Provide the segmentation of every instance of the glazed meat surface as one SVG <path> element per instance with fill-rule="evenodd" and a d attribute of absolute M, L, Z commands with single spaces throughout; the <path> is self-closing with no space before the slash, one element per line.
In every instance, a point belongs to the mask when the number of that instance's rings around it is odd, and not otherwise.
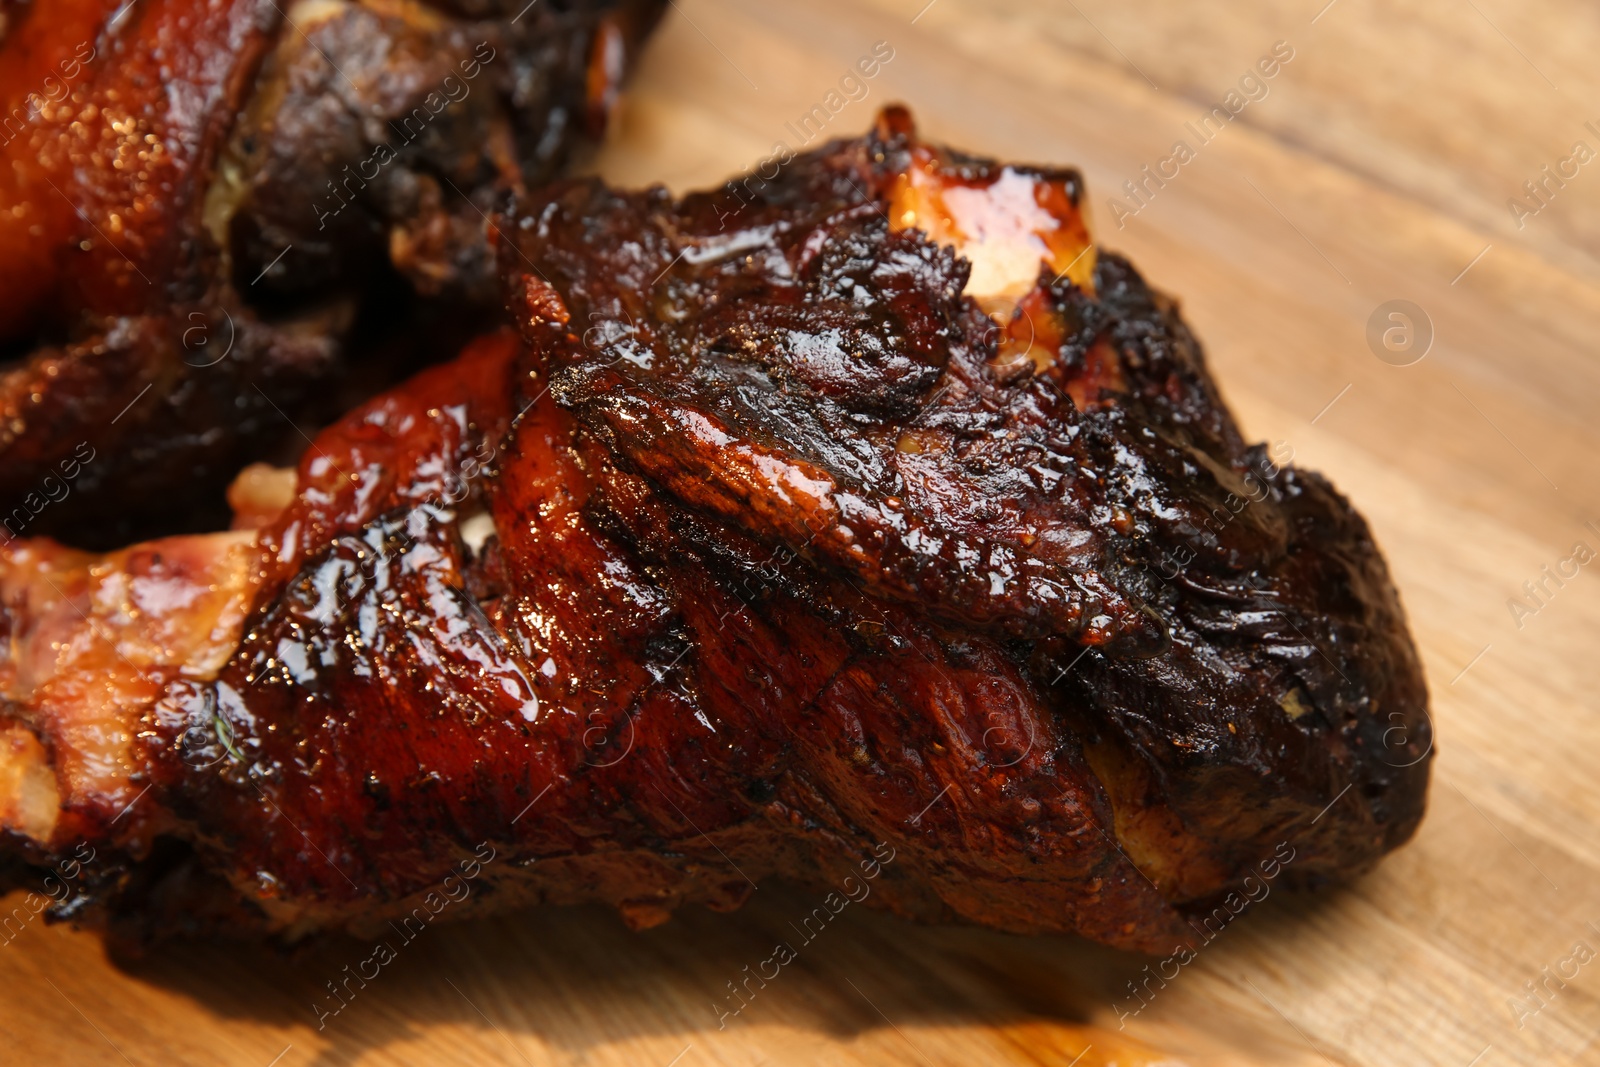
<path fill-rule="evenodd" d="M 379 0 L 64 0 L 48 4 L 7 4 L 0 16 L 0 448 L 0 519 L 7 537 L 85 527 L 85 519 L 174 512 L 174 498 L 227 479 L 269 440 L 282 436 L 341 364 L 345 340 L 368 320 L 384 324 L 410 315 L 408 292 L 492 310 L 500 293 L 484 231 L 497 196 L 549 178 L 579 135 L 599 132 L 627 56 L 657 14 L 656 0 L 465 4 Z"/>
<path fill-rule="evenodd" d="M 137 937 L 227 929 L 292 939 L 322 928 L 365 930 L 406 915 L 464 863 L 481 866 L 465 913 L 537 902 L 605 901 L 642 927 L 688 902 L 732 909 L 772 875 L 832 888 L 869 875 L 875 904 L 919 921 L 968 921 L 1015 932 L 1075 932 L 1115 946 L 1167 953 L 1234 911 L 1266 869 L 1302 884 L 1352 876 L 1410 837 L 1422 815 L 1431 745 L 1422 676 L 1393 587 L 1364 522 L 1324 480 L 1243 443 L 1175 306 L 1086 233 L 1077 172 L 983 161 L 921 143 L 903 110 L 889 109 L 871 132 L 684 199 L 573 180 L 530 193 L 495 224 L 515 332 L 492 334 L 321 433 L 293 473 L 253 468 L 234 485 L 235 530 L 91 556 L 40 541 L 12 544 L 2 557 L 0 808 L 21 882 L 86 841 L 97 855 L 61 914 Z"/>

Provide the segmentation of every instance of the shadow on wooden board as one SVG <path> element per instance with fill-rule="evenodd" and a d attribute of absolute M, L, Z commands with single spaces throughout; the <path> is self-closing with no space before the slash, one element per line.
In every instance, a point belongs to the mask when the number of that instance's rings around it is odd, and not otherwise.
<path fill-rule="evenodd" d="M 822 901 L 815 891 L 769 883 L 734 915 L 686 907 L 665 925 L 639 934 L 628 930 L 614 913 L 601 907 L 551 908 L 425 928 L 410 941 L 391 937 L 392 959 L 377 965 L 377 943 L 340 937 L 287 953 L 251 944 L 173 943 L 116 963 L 131 980 L 164 986 L 222 1019 L 246 1018 L 275 1027 L 307 1027 L 322 1044 L 316 1067 L 350 1064 L 389 1044 L 405 1042 L 448 1023 L 530 1035 L 581 1063 L 590 1049 L 673 1032 L 689 1038 L 751 1025 L 772 1025 L 844 1043 L 874 1028 L 972 1025 L 1026 1030 L 1036 1023 L 1116 1029 L 1125 1012 L 1135 1034 L 1169 1052 L 1209 1062 L 1209 1040 L 1174 1048 L 1169 1026 L 1152 1028 L 1142 1006 L 1178 984 L 1149 981 L 1153 959 L 1066 937 L 1018 937 L 973 928 L 919 926 L 851 905 L 822 925 L 803 921 Z M 1201 951 L 1203 966 L 1225 968 L 1243 927 L 1295 927 L 1325 905 L 1335 892 L 1280 894 L 1266 900 Z M 1252 1033 L 1258 1020 L 1240 1018 L 1237 1029 L 1214 1020 L 1205 1029 L 1258 1047 L 1276 1044 L 1275 1039 Z M 794 951 L 788 963 L 775 963 L 780 942 Z"/>

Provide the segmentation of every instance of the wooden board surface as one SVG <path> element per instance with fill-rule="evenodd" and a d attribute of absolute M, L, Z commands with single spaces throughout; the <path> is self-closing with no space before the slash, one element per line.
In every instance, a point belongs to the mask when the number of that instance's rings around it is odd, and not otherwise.
<path fill-rule="evenodd" d="M 859 133 L 884 101 L 910 102 L 927 134 L 978 152 L 1081 166 L 1099 238 L 1182 299 L 1228 397 L 1251 436 L 1288 443 L 1298 463 L 1327 472 L 1370 518 L 1401 588 L 1428 671 L 1439 750 L 1429 815 L 1416 841 L 1353 887 L 1312 896 L 1274 895 L 1209 946 L 1126 1022 L 1126 1032 L 1186 1063 L 1483 1067 L 1600 1062 L 1600 957 L 1600 874 L 1599 580 L 1582 571 L 1521 617 L 1507 603 L 1584 543 L 1600 551 L 1600 159 L 1578 168 L 1535 215 L 1522 187 L 1585 143 L 1600 152 L 1600 13 L 1577 0 L 1418 0 L 1405 6 L 1358 0 L 1177 5 L 1150 0 L 811 0 L 803 5 L 678 0 L 652 46 L 597 169 L 619 182 L 707 186 L 804 137 L 792 129 L 879 40 L 894 59 L 828 122 L 825 135 Z M 861 1064 L 995 1065 L 1115 1063 L 1115 1032 L 1145 960 L 1062 938 L 1016 938 L 963 929 L 923 929 L 851 909 L 722 1029 L 712 1004 L 815 902 L 798 890 L 765 885 L 737 916 L 688 911 L 667 926 L 636 936 L 599 908 L 556 911 L 428 930 L 320 1031 L 311 1004 L 368 946 L 342 942 L 290 960 L 239 947 L 186 946 L 119 969 L 93 937 L 35 923 L 0 949 L 0 1062 L 307 1065 L 471 1064 L 714 1065 Z M 1421 306 L 1434 332 L 1426 358 L 1403 368 L 1376 358 L 1365 337 L 1372 312 L 1394 298 Z M 1201 146 L 1188 130 L 1281 40 L 1294 55 L 1219 134 Z M 1144 206 L 1111 198 L 1182 139 L 1197 152 Z M 1530 210 L 1518 219 L 1506 201 L 1522 194 Z"/>

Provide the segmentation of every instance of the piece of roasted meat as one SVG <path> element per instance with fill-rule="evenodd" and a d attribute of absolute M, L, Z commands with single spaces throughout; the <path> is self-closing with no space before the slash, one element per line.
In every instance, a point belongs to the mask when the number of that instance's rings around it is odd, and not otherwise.
<path fill-rule="evenodd" d="M 199 484 L 230 477 L 270 435 L 286 434 L 338 362 L 341 342 L 363 316 L 380 321 L 405 316 L 408 291 L 493 308 L 501 298 L 486 237 L 486 216 L 502 192 L 549 178 L 578 136 L 602 126 L 628 54 L 658 13 L 660 0 L 422 2 L 418 0 L 59 0 L 0 5 L 0 539 L 65 529 L 93 537 L 84 520 L 174 513 Z"/>
<path fill-rule="evenodd" d="M 1 554 L 0 820 L 10 833 L 16 886 L 68 862 L 76 879 L 55 913 L 139 936 L 218 929 L 294 938 L 316 929 L 373 930 L 412 917 L 549 901 L 605 901 L 642 927 L 687 902 L 732 909 L 769 876 L 794 878 L 898 913 L 1018 931 L 1072 931 L 1117 946 L 1167 953 L 1228 921 L 1274 877 L 1305 883 L 1355 874 L 1407 839 L 1422 817 L 1430 743 L 1423 678 L 1394 591 L 1365 523 L 1325 481 L 1244 444 L 1175 308 L 1121 259 L 1088 243 L 1075 171 L 1000 165 L 919 143 L 904 111 L 887 110 L 875 130 L 684 201 L 576 180 L 531 195 L 496 223 L 519 335 L 495 333 L 327 429 L 293 472 L 252 468 L 234 485 L 235 531 L 152 542 L 103 557 L 19 541 Z"/>

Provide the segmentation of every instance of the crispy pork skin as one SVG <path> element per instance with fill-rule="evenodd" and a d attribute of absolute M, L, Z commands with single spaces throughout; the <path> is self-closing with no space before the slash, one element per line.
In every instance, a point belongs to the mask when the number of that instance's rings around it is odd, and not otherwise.
<path fill-rule="evenodd" d="M 1354 875 L 1409 838 L 1422 815 L 1431 745 L 1422 677 L 1395 593 L 1365 523 L 1325 481 L 1244 443 L 1173 303 L 1087 235 L 1076 172 L 979 160 L 919 142 L 905 111 L 888 109 L 871 132 L 685 200 L 573 180 L 530 193 L 495 226 L 516 332 L 501 332 L 351 413 L 317 438 L 293 474 L 253 468 L 235 485 L 236 530 L 90 557 L 39 540 L 0 554 L 0 815 L 21 871 L 91 842 L 97 857 L 65 914 L 140 937 L 221 929 L 293 939 L 323 928 L 367 929 L 408 915 L 467 863 L 478 887 L 453 914 L 539 902 L 604 901 L 642 927 L 688 902 L 733 909 L 766 877 L 793 877 L 829 890 L 871 876 L 873 904 L 921 921 L 968 921 L 1015 932 L 1076 932 L 1111 945 L 1163 953 L 1193 942 L 1275 876 L 1308 883 Z"/>
<path fill-rule="evenodd" d="M 579 135 L 598 133 L 627 55 L 656 16 L 656 0 L 462 4 L 416 0 L 63 0 L 8 6 L 0 39 L 0 539 L 67 529 L 93 538 L 82 519 L 172 513 L 201 487 L 228 477 L 269 439 L 278 437 L 340 364 L 343 342 L 364 316 L 387 322 L 407 315 L 406 291 L 493 309 L 500 301 L 484 224 L 497 196 L 551 176 Z M 82 447 L 97 456 L 67 480 L 60 469 Z"/>

